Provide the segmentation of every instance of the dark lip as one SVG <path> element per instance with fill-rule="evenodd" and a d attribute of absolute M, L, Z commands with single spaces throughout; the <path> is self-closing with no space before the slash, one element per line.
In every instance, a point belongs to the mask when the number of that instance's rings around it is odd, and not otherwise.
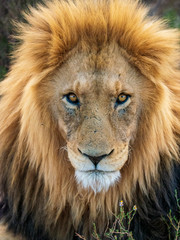
<path fill-rule="evenodd" d="M 81 171 L 81 172 L 94 173 L 112 173 L 117 171 L 104 171 L 95 169 L 95 170 Z"/>

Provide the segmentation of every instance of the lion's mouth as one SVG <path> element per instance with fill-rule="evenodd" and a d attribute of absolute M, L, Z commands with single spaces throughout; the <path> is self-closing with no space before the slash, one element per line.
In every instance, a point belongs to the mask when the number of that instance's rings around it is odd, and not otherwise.
<path fill-rule="evenodd" d="M 106 171 L 94 169 L 95 170 L 81 171 L 82 172 L 86 173 L 99 174 L 104 174 L 113 173 L 117 171 Z"/>

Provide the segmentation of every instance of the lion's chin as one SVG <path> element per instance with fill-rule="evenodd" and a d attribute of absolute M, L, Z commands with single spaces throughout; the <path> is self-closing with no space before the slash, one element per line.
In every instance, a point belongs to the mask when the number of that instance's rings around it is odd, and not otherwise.
<path fill-rule="evenodd" d="M 121 176 L 120 171 L 106 172 L 96 170 L 92 171 L 80 171 L 76 170 L 75 174 L 78 185 L 79 183 L 83 188 L 87 189 L 91 189 L 96 193 L 103 191 L 107 191 L 111 185 L 115 184 L 120 178 Z"/>

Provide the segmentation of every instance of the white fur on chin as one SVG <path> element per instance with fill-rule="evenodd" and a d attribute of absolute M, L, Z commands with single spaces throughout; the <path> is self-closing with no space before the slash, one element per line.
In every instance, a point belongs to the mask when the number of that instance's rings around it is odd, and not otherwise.
<path fill-rule="evenodd" d="M 89 171 L 85 172 L 86 171 L 80 171 L 76 170 L 75 174 L 76 178 L 78 184 L 80 184 L 85 188 L 87 189 L 90 188 L 96 193 L 103 191 L 107 191 L 111 185 L 112 185 L 117 181 L 119 180 L 121 176 L 120 171 L 108 172 L 93 171 Z"/>

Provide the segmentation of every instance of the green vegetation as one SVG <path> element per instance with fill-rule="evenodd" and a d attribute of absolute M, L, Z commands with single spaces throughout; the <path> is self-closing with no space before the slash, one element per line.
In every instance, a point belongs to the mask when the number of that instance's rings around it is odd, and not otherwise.
<path fill-rule="evenodd" d="M 172 240 L 170 236 L 171 232 L 174 231 L 175 233 L 175 239 L 173 240 L 179 240 L 180 238 L 180 220 L 178 221 L 176 217 L 172 215 L 172 211 L 170 210 L 169 214 L 167 216 L 169 220 L 169 223 L 167 223 L 167 222 L 163 217 L 163 219 L 166 223 L 168 227 L 169 236 L 169 240 Z M 178 197 L 177 191 L 175 191 L 175 195 L 177 203 L 178 211 L 180 216 L 180 199 Z"/>
<path fill-rule="evenodd" d="M 130 230 L 131 223 L 135 215 L 137 210 L 137 206 L 134 206 L 132 210 L 128 212 L 125 212 L 123 201 L 122 200 L 119 204 L 120 208 L 120 212 L 116 217 L 115 215 L 115 220 L 111 228 L 107 228 L 104 235 L 106 239 L 115 240 L 119 240 L 124 238 L 125 236 L 127 240 L 134 240 L 132 232 Z M 172 210 L 170 210 L 168 216 L 167 214 L 167 218 L 162 217 L 163 221 L 167 224 L 169 235 L 169 240 L 178 240 L 180 239 L 180 220 L 179 220 L 172 214 Z M 100 240 L 102 239 L 97 232 L 95 223 L 94 225 L 93 223 L 93 228 L 94 230 L 92 234 L 93 238 L 96 240 Z M 175 197 L 177 202 L 177 206 L 179 214 L 180 214 L 180 200 L 178 197 L 177 191 L 175 191 Z M 83 240 L 88 240 L 83 236 L 77 234 L 78 237 Z M 176 238 L 172 239 L 171 237 L 171 233 L 174 232 Z"/>
<path fill-rule="evenodd" d="M 12 20 L 16 20 L 18 21 L 22 18 L 21 13 L 22 9 L 26 9 L 27 7 L 25 6 L 34 5 L 38 2 L 40 2 L 43 0 L 15 0 L 17 1 L 11 0 L 1 0 L 0 5 L 0 80 L 3 79 L 7 71 L 8 71 L 9 65 L 10 59 L 9 61 L 9 56 L 12 51 L 13 45 L 15 44 L 14 41 L 11 36 L 13 33 Z"/>
<path fill-rule="evenodd" d="M 3 79 L 7 71 L 7 70 L 4 66 L 0 66 L 0 79 Z"/>
<path fill-rule="evenodd" d="M 132 210 L 128 212 L 125 211 L 123 202 L 122 200 L 119 204 L 120 210 L 118 215 L 116 217 L 115 215 L 115 220 L 111 228 L 107 228 L 104 235 L 107 238 L 105 239 L 118 240 L 123 239 L 125 236 L 127 240 L 134 240 L 132 233 L 130 230 L 131 223 L 136 213 L 137 209 L 137 208 L 135 205 Z M 95 223 L 93 226 L 94 230 L 92 234 L 92 235 L 95 240 L 101 240 L 101 238 L 97 232 Z M 80 239 L 86 240 L 86 238 L 77 234 Z"/>
<path fill-rule="evenodd" d="M 180 28 L 180 14 L 179 16 L 176 10 L 171 8 L 172 9 L 167 9 L 164 13 L 164 18 L 167 19 L 169 26 L 173 28 Z"/>
<path fill-rule="evenodd" d="M 132 233 L 130 230 L 131 221 L 132 221 L 136 212 L 137 208 L 135 205 L 132 210 L 126 213 L 124 209 L 123 202 L 122 200 L 120 203 L 120 213 L 115 218 L 115 222 L 113 223 L 113 227 L 108 229 L 108 230 L 105 234 L 106 237 L 110 239 L 115 240 L 119 239 L 118 236 L 119 235 L 121 234 L 120 239 L 122 239 L 126 236 L 128 240 L 134 240 Z M 99 240 L 101 239 L 96 239 Z"/>

